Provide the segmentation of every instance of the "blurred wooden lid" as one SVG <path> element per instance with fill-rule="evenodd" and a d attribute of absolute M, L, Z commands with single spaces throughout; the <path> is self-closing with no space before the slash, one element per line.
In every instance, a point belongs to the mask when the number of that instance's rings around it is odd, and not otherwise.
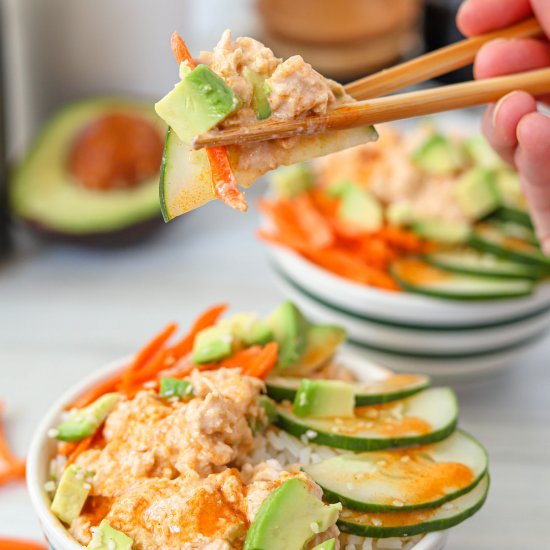
<path fill-rule="evenodd" d="M 279 37 L 301 42 L 315 44 L 329 44 L 362 41 L 372 37 L 379 37 L 397 29 L 409 28 L 417 21 L 422 5 L 422 0 L 256 0 L 265 26 L 270 33 Z"/>

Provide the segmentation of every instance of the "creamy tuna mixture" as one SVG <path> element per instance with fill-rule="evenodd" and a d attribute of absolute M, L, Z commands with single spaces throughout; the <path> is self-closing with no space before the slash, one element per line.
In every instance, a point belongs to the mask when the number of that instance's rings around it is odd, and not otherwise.
<path fill-rule="evenodd" d="M 320 185 L 328 185 L 335 181 L 348 180 L 367 187 L 383 204 L 407 203 L 417 219 L 437 219 L 468 222 L 467 218 L 460 208 L 455 196 L 457 178 L 456 174 L 444 175 L 429 174 L 417 167 L 411 159 L 414 151 L 433 131 L 428 127 L 420 128 L 416 132 L 400 133 L 388 126 L 377 127 L 380 137 L 375 148 L 371 145 L 362 145 L 321 158 L 317 159 L 314 164 Z"/>
<path fill-rule="evenodd" d="M 195 396 L 187 402 L 162 399 L 154 391 L 141 391 L 132 399 L 122 399 L 108 417 L 104 425 L 102 441 L 78 457 L 76 464 L 93 473 L 90 495 L 81 514 L 70 526 L 70 532 L 83 545 L 89 544 L 92 529 L 105 518 L 112 527 L 125 533 L 134 540 L 133 549 L 241 549 L 249 526 L 264 499 L 285 481 L 293 477 L 304 479 L 313 494 L 321 498 L 322 490 L 296 467 L 286 471 L 275 461 L 251 461 L 255 440 L 250 424 L 264 420 L 265 410 L 257 404 L 264 382 L 240 374 L 240 369 L 221 369 L 216 371 L 200 373 L 196 371 L 190 376 Z M 337 527 L 333 527 L 315 538 L 311 546 L 338 535 Z"/>
<path fill-rule="evenodd" d="M 275 57 L 271 49 L 249 37 L 240 37 L 232 42 L 230 30 L 226 30 L 212 52 L 201 52 L 199 60 L 217 73 L 236 94 L 242 102 L 242 108 L 224 121 L 219 127 L 224 128 L 257 122 L 256 116 L 252 108 L 253 87 L 246 75 L 247 69 L 255 72 L 263 78 L 270 91 L 268 98 L 272 112 L 271 117 L 275 119 L 289 119 L 315 114 L 323 114 L 341 104 L 353 101 L 351 97 L 346 95 L 341 85 L 324 77 L 300 56 L 296 55 L 285 60 Z"/>

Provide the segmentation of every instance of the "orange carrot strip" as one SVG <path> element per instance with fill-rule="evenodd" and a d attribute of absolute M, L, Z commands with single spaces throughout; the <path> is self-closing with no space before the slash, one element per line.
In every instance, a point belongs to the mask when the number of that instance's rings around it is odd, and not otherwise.
<path fill-rule="evenodd" d="M 222 146 L 216 147 L 207 147 L 206 151 L 211 170 L 212 184 L 213 190 L 217 198 L 232 208 L 243 212 L 247 211 L 248 207 L 244 193 L 238 187 L 236 179 L 230 161 L 227 148 Z"/>
<path fill-rule="evenodd" d="M 262 348 L 256 345 L 242 350 L 230 357 L 225 359 L 220 362 L 220 367 L 229 368 L 246 368 L 247 365 L 257 357 L 260 352 L 261 354 Z"/>
<path fill-rule="evenodd" d="M 94 434 L 78 442 L 74 450 L 70 454 L 65 465 L 65 468 L 74 463 L 80 454 L 89 449 L 91 445 L 94 438 Z"/>
<path fill-rule="evenodd" d="M 8 538 L 0 538 L 0 549 L 5 550 L 47 550 L 47 547 L 39 543 L 33 541 L 20 539 Z"/>
<path fill-rule="evenodd" d="M 311 246 L 318 248 L 326 248 L 334 243 L 334 234 L 330 225 L 320 212 L 316 208 L 309 195 L 304 193 L 296 197 L 289 203 L 295 214 L 298 225 L 306 236 Z"/>
<path fill-rule="evenodd" d="M 125 371 L 122 377 L 122 383 L 121 385 L 123 388 L 129 386 L 136 372 L 145 367 L 159 352 L 178 327 L 176 323 L 171 323 L 143 347 L 136 355 L 133 361 Z"/>
<path fill-rule="evenodd" d="M 117 387 L 122 379 L 123 373 L 118 372 L 87 390 L 72 402 L 65 407 L 67 409 L 77 408 L 78 409 L 85 407 L 106 393 L 114 391 Z"/>
<path fill-rule="evenodd" d="M 405 229 L 393 226 L 385 226 L 378 232 L 378 236 L 393 246 L 407 252 L 417 252 L 422 251 L 424 244 L 420 238 L 412 232 Z"/>
<path fill-rule="evenodd" d="M 213 190 L 217 198 L 232 208 L 241 211 L 246 211 L 248 208 L 244 193 L 238 188 L 237 183 L 230 161 L 227 148 L 225 147 L 208 147 L 206 151 L 211 170 L 212 184 Z M 187 62 L 192 70 L 196 65 L 187 48 L 184 41 L 177 32 L 173 32 L 171 39 L 171 45 L 172 51 L 177 63 Z"/>
<path fill-rule="evenodd" d="M 269 342 L 263 349 L 256 359 L 256 361 L 247 368 L 244 374 L 258 378 L 265 379 L 267 376 L 276 365 L 278 356 L 278 346 L 276 342 Z"/>
<path fill-rule="evenodd" d="M 192 351 L 195 338 L 197 334 L 204 329 L 214 325 L 219 317 L 227 308 L 227 304 L 221 304 L 210 308 L 201 314 L 193 324 L 189 332 L 177 343 L 169 349 L 171 357 L 176 361 Z"/>
<path fill-rule="evenodd" d="M 171 47 L 172 51 L 177 63 L 180 64 L 187 61 L 191 69 L 196 65 L 185 43 L 181 37 L 177 32 L 174 32 L 171 37 Z"/>
<path fill-rule="evenodd" d="M 73 452 L 76 447 L 77 443 L 73 442 L 59 442 L 57 448 L 57 454 L 63 456 L 68 456 Z"/>

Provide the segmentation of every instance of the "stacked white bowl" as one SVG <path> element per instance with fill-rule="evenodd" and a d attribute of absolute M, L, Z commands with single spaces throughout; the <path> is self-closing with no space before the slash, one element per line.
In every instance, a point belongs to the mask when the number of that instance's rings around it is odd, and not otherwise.
<path fill-rule="evenodd" d="M 523 298 L 474 301 L 444 300 L 403 292 L 389 292 L 351 282 L 322 269 L 292 251 L 269 245 L 269 257 L 276 281 L 282 292 L 316 322 L 337 324 L 346 328 L 352 346 L 372 361 L 398 371 L 420 372 L 439 378 L 447 378 L 468 381 L 517 363 L 518 356 L 544 335 L 550 325 L 550 283 L 541 283 L 532 295 Z"/>

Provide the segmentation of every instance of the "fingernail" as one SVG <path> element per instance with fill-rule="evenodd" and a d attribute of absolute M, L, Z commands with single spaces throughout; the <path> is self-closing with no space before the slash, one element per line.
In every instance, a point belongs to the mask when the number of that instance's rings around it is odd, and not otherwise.
<path fill-rule="evenodd" d="M 503 97 L 496 103 L 492 116 L 492 123 L 493 127 L 496 127 L 497 122 L 497 118 L 501 107 L 510 97 L 519 92 L 515 91 L 514 91 L 509 93 Z"/>

